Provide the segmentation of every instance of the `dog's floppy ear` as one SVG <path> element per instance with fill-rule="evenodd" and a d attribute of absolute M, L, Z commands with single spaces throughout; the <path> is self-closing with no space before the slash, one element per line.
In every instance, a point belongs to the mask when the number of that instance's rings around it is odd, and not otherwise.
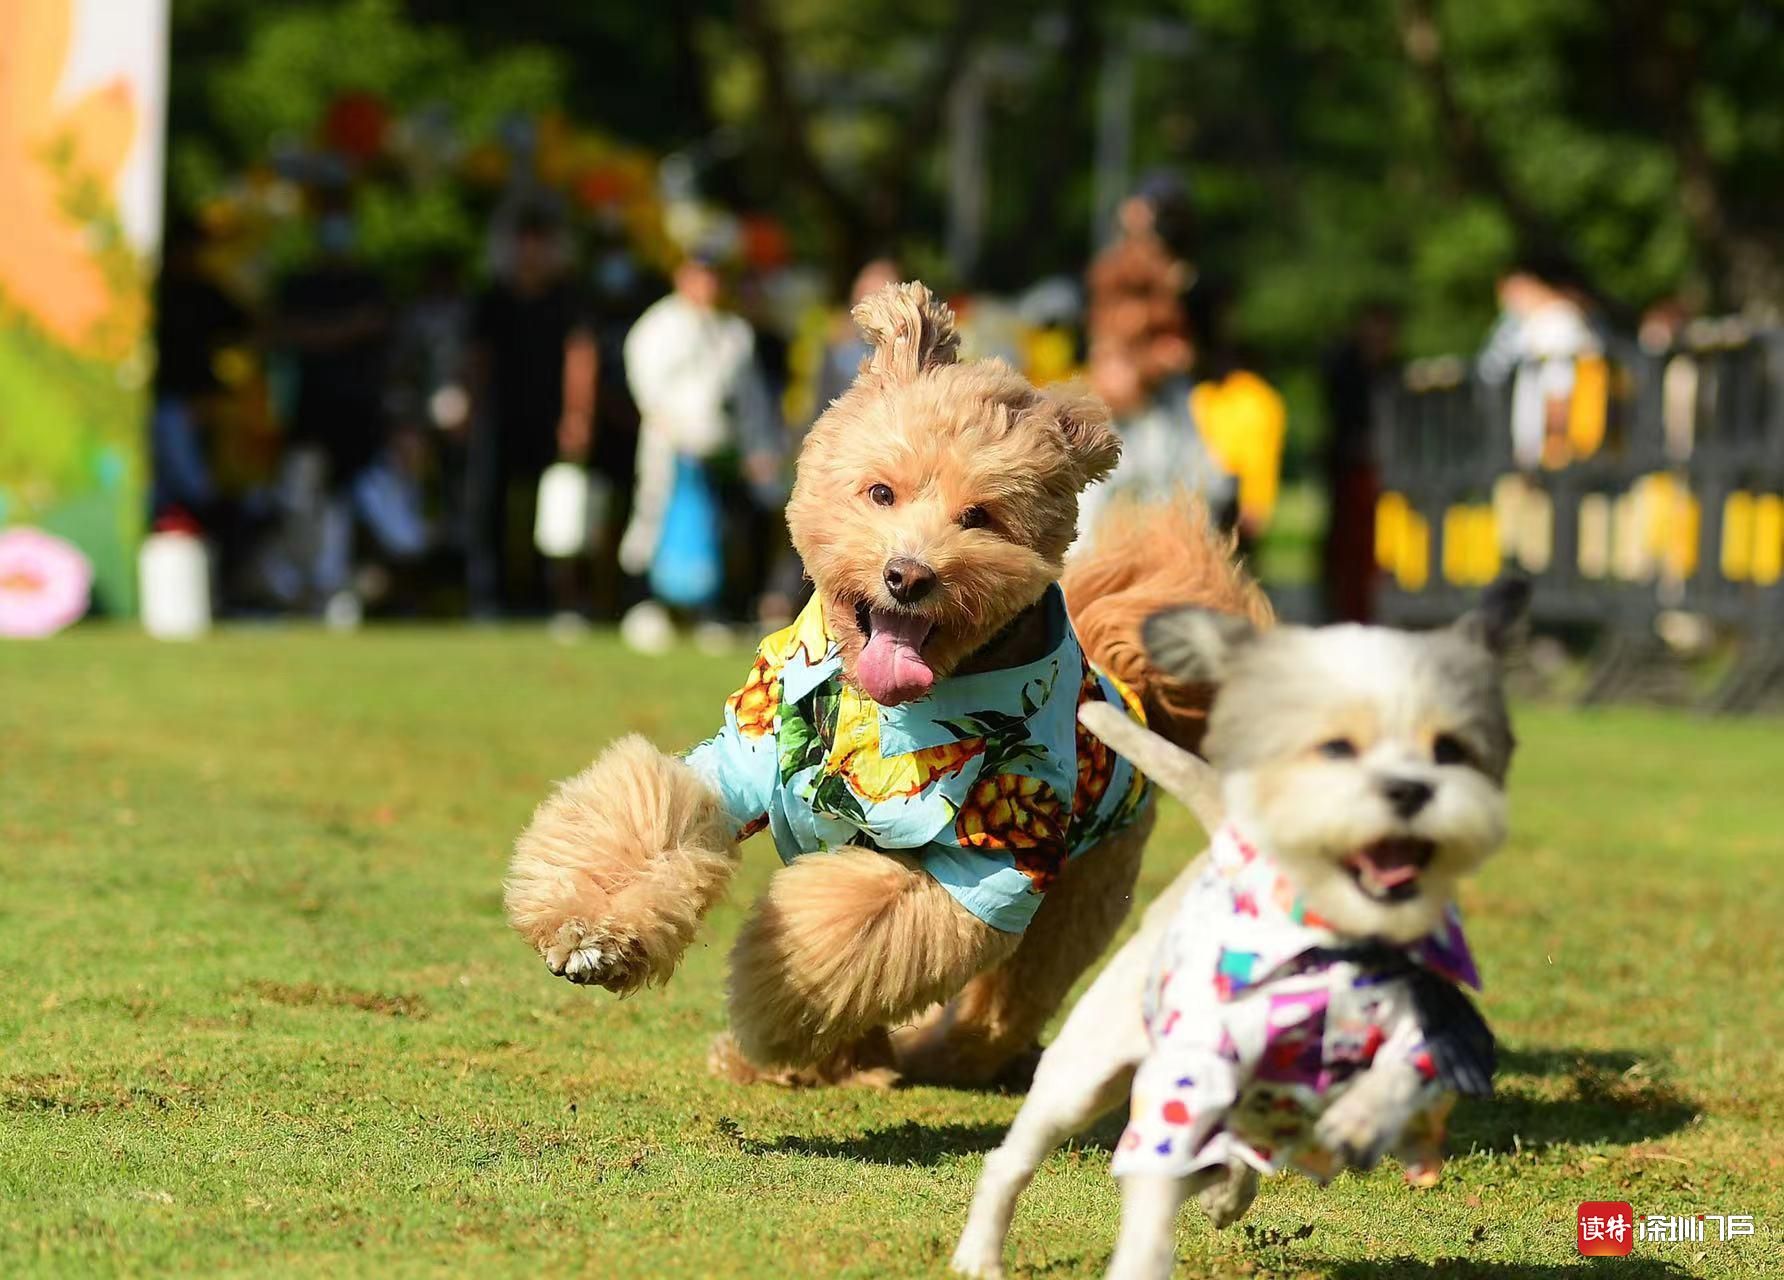
<path fill-rule="evenodd" d="M 873 348 L 860 373 L 894 383 L 909 382 L 924 370 L 956 362 L 959 344 L 953 312 L 920 282 L 887 284 L 855 305 L 851 315 Z"/>
<path fill-rule="evenodd" d="M 1122 442 L 1111 426 L 1111 416 L 1105 404 L 1080 383 L 1070 383 L 1040 391 L 1039 396 L 1054 409 L 1070 456 L 1077 469 L 1081 488 L 1105 477 L 1115 468 L 1121 454 Z"/>
<path fill-rule="evenodd" d="M 1452 624 L 1454 631 L 1472 642 L 1480 645 L 1497 657 L 1503 656 L 1520 634 L 1530 602 L 1532 590 L 1529 580 L 1519 575 L 1509 574 L 1500 577 L 1486 589 L 1479 604 Z"/>
<path fill-rule="evenodd" d="M 1177 680 L 1189 683 L 1217 684 L 1222 681 L 1236 652 L 1255 638 L 1258 633 L 1252 623 L 1245 618 L 1193 607 L 1181 607 L 1153 615 L 1143 624 L 1142 635 L 1148 654 L 1159 667 Z"/>

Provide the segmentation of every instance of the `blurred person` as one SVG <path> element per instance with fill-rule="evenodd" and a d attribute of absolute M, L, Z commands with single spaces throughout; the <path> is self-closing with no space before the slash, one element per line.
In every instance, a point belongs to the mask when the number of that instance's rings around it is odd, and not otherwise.
<path fill-rule="evenodd" d="M 715 258 L 694 252 L 675 269 L 671 293 L 645 310 L 624 341 L 625 373 L 641 416 L 632 514 L 619 548 L 621 568 L 650 581 L 652 597 L 633 607 L 622 621 L 622 634 L 638 648 L 660 651 L 674 636 L 670 605 L 700 619 L 696 638 L 712 647 L 725 642 L 719 613 L 724 584 L 724 489 L 739 482 L 777 484 L 783 460 L 763 445 L 769 433 L 761 424 L 768 400 L 755 361 L 755 336 L 748 322 L 722 306 L 723 281 Z"/>
<path fill-rule="evenodd" d="M 855 306 L 887 285 L 898 283 L 903 277 L 897 260 L 887 254 L 870 259 L 858 269 L 850 286 L 846 307 L 833 315 L 829 337 L 819 358 L 812 401 L 812 420 L 822 415 L 852 384 L 872 349 L 851 316 Z M 791 620 L 810 593 L 803 564 L 791 543 L 777 530 L 782 543 L 770 568 L 758 614 L 764 625 L 781 624 Z M 790 457 L 798 443 L 790 432 L 785 438 L 785 451 Z"/>
<path fill-rule="evenodd" d="M 774 268 L 755 269 L 738 280 L 735 308 L 753 330 L 752 368 L 739 385 L 735 417 L 739 433 L 739 450 L 746 464 L 739 484 L 726 486 L 727 567 L 722 607 L 727 618 L 750 619 L 771 629 L 792 620 L 794 602 L 800 597 L 803 572 L 786 532 L 784 510 L 790 494 L 794 438 L 784 406 L 791 377 L 791 345 L 772 300 Z"/>
<path fill-rule="evenodd" d="M 1667 294 L 1653 300 L 1641 312 L 1637 328 L 1638 341 L 1644 352 L 1654 356 L 1664 354 L 1677 345 L 1695 314 L 1695 310 L 1687 299 L 1679 294 Z"/>
<path fill-rule="evenodd" d="M 1033 383 L 1041 386 L 1068 380 L 1081 374 L 1082 364 L 1078 334 L 1083 317 L 1084 301 L 1079 283 L 1068 276 L 1052 276 L 1038 281 L 1029 287 L 1017 298 L 1015 307 L 1020 326 L 1020 367 Z"/>
<path fill-rule="evenodd" d="M 1187 192 L 1174 178 L 1155 176 L 1119 207 L 1117 235 L 1092 263 L 1087 274 L 1088 373 L 1092 386 L 1118 417 L 1142 410 L 1164 383 L 1187 375 L 1194 362 L 1194 349 L 1185 298 L 1197 274 L 1188 259 L 1191 219 Z"/>
<path fill-rule="evenodd" d="M 1661 414 L 1666 456 L 1675 463 L 1687 463 L 1695 449 L 1701 371 L 1698 353 L 1685 344 L 1685 333 L 1695 316 L 1695 309 L 1686 297 L 1671 293 L 1651 301 L 1641 314 L 1636 332 L 1643 353 L 1661 362 Z"/>
<path fill-rule="evenodd" d="M 1231 481 L 1232 491 L 1222 512 L 1222 524 L 1238 529 L 1241 549 L 1249 549 L 1270 526 L 1279 494 L 1287 421 L 1287 404 L 1275 387 L 1246 362 L 1236 362 L 1195 382 L 1189 393 L 1190 411 L 1200 436 L 1212 457 Z"/>
<path fill-rule="evenodd" d="M 179 217 L 170 224 L 157 290 L 155 318 L 157 362 L 154 381 L 154 409 L 151 421 L 151 518 L 182 508 L 208 528 L 216 523 L 219 498 L 202 424 L 204 402 L 223 388 L 213 364 L 220 349 L 246 337 L 253 325 L 249 316 L 209 276 L 202 261 L 203 233 L 192 219 Z"/>
<path fill-rule="evenodd" d="M 1380 489 L 1379 468 L 1373 424 L 1374 397 L 1379 384 L 1396 366 L 1399 355 L 1400 316 L 1393 304 L 1377 301 L 1360 308 L 1345 337 L 1327 352 L 1320 366 L 1328 432 L 1321 458 L 1328 501 L 1328 522 L 1323 547 L 1323 586 L 1327 622 L 1371 622 L 1376 572 L 1374 533 L 1375 511 Z"/>
<path fill-rule="evenodd" d="M 1218 465 L 1232 479 L 1233 491 L 1224 512 L 1225 522 L 1237 530 L 1242 551 L 1249 551 L 1272 521 L 1279 490 L 1287 422 L 1286 404 L 1279 392 L 1258 372 L 1258 362 L 1233 335 L 1230 315 L 1237 294 L 1228 282 L 1203 278 L 1191 295 L 1191 326 L 1198 336 L 1197 361 L 1189 406 L 1201 438 Z"/>
<path fill-rule="evenodd" d="M 887 285 L 899 282 L 902 278 L 898 262 L 890 256 L 880 256 L 867 261 L 857 272 L 850 287 L 847 308 L 835 318 L 830 341 L 826 344 L 820 363 L 812 411 L 814 419 L 820 415 L 851 386 L 862 363 L 870 353 L 870 347 L 852 318 L 853 307 Z"/>
<path fill-rule="evenodd" d="M 1104 512 L 1116 501 L 1169 502 L 1184 494 L 1200 498 L 1219 527 L 1230 527 L 1235 489 L 1234 481 L 1211 451 L 1198 428 L 1190 407 L 1192 386 L 1188 378 L 1180 375 L 1158 384 L 1147 398 L 1113 419 L 1112 426 L 1123 442 L 1118 464 L 1108 477 L 1089 486 L 1079 498 L 1079 547 L 1091 536 Z"/>
<path fill-rule="evenodd" d="M 229 349 L 240 347 L 255 337 L 256 319 L 213 281 L 204 261 L 205 238 L 202 229 L 188 217 L 176 217 L 169 226 L 157 288 L 155 318 L 157 360 L 150 430 L 150 527 L 196 525 L 210 546 L 219 609 L 229 608 L 234 586 L 251 570 L 267 530 L 278 522 L 277 504 L 265 490 L 235 491 L 218 475 L 228 471 L 224 460 L 227 387 L 218 370 Z"/>
<path fill-rule="evenodd" d="M 416 470 L 432 469 L 437 544 L 463 555 L 467 541 L 465 436 L 471 400 L 463 383 L 472 310 L 456 255 L 440 250 L 424 263 L 419 289 L 401 311 L 396 322 L 387 392 L 387 411 L 396 428 L 397 451 Z"/>
<path fill-rule="evenodd" d="M 1511 384 L 1510 426 L 1514 461 L 1522 470 L 1562 466 L 1575 453 L 1570 439 L 1577 375 L 1583 371 L 1595 378 L 1604 371 L 1602 359 L 1588 366 L 1584 360 L 1603 355 L 1603 342 L 1590 317 L 1586 296 L 1571 268 L 1560 257 L 1538 255 L 1520 261 L 1501 274 L 1495 286 L 1501 313 L 1476 360 L 1476 372 L 1488 386 Z M 1581 428 L 1583 436 L 1603 435 L 1602 396 L 1595 396 L 1599 403 L 1595 433 L 1590 423 Z"/>
<path fill-rule="evenodd" d="M 1086 490 L 1080 500 L 1080 544 L 1094 530 L 1108 504 L 1121 497 L 1154 502 L 1185 493 L 1200 497 L 1219 518 L 1232 507 L 1234 485 L 1198 431 L 1190 409 L 1190 371 L 1196 359 L 1185 292 L 1195 275 L 1179 251 L 1188 224 L 1187 202 L 1179 186 L 1161 181 L 1123 204 L 1117 238 L 1094 260 L 1087 275 L 1087 381 L 1109 408 L 1124 448 L 1115 471 Z M 1166 212 L 1178 244 L 1161 234 L 1160 211 Z"/>
<path fill-rule="evenodd" d="M 543 612 L 549 604 L 560 612 L 573 612 L 574 565 L 549 566 L 533 547 L 532 534 L 540 476 L 559 458 L 585 462 L 592 446 L 597 350 L 569 275 L 568 248 L 559 218 L 543 205 L 522 206 L 498 240 L 497 278 L 475 303 L 471 319 L 468 376 L 471 397 L 469 465 L 470 532 L 467 567 L 473 615 L 482 617 Z"/>
<path fill-rule="evenodd" d="M 357 257 L 353 216 L 342 197 L 325 204 L 316 225 L 318 255 L 312 264 L 288 277 L 281 290 L 269 341 L 295 358 L 298 386 L 279 486 L 287 517 L 287 538 L 267 572 L 275 594 L 288 603 L 318 607 L 332 624 L 354 625 L 362 605 L 352 586 L 356 531 L 369 530 L 383 555 L 393 562 L 411 561 L 425 551 L 428 537 L 413 482 L 391 459 L 383 396 L 391 322 L 385 286 Z"/>
<path fill-rule="evenodd" d="M 594 397 L 593 438 L 588 451 L 589 466 L 608 496 L 591 552 L 590 604 L 595 617 L 615 618 L 634 600 L 628 599 L 628 584 L 619 566 L 618 547 L 630 517 L 636 474 L 640 416 L 625 375 L 624 342 L 651 297 L 661 290 L 626 247 L 617 244 L 598 252 L 593 266 L 589 326 L 594 342 Z"/>

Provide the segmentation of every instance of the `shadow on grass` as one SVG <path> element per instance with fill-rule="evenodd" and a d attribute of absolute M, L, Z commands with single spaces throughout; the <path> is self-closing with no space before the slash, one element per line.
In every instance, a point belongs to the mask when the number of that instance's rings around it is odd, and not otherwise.
<path fill-rule="evenodd" d="M 1565 1047 L 1502 1050 L 1497 1094 L 1493 1101 L 1459 1109 L 1451 1130 L 1449 1145 L 1452 1152 L 1530 1150 L 1559 1145 L 1604 1143 L 1631 1144 L 1651 1140 L 1684 1129 L 1700 1111 L 1695 1102 L 1651 1071 L 1652 1056 L 1625 1050 L 1599 1051 Z"/>
<path fill-rule="evenodd" d="M 1437 1276 L 1447 1280 L 1562 1280 L 1600 1272 L 1624 1280 L 1672 1280 L 1691 1277 L 1693 1273 L 1667 1261 L 1626 1257 L 1583 1259 L 1577 1264 L 1541 1264 L 1479 1261 L 1462 1258 L 1417 1259 L 1408 1257 L 1384 1260 L 1331 1262 L 1314 1266 L 1330 1280 L 1426 1280 Z"/>
<path fill-rule="evenodd" d="M 739 1147 L 751 1154 L 793 1154 L 853 1160 L 893 1166 L 938 1164 L 953 1157 L 986 1153 L 1000 1144 L 1008 1129 L 1008 1125 L 952 1123 L 932 1126 L 908 1120 L 900 1125 L 871 1130 L 852 1137 L 826 1138 L 786 1135 L 770 1140 L 739 1138 Z M 1100 1119 L 1061 1148 L 1072 1153 L 1081 1153 L 1106 1162 L 1126 1125 L 1127 1109 L 1124 1105 Z"/>
<path fill-rule="evenodd" d="M 1606 1143 L 1631 1144 L 1654 1139 L 1686 1127 L 1699 1111 L 1689 1098 L 1648 1072 L 1647 1058 L 1630 1051 L 1600 1051 L 1558 1047 L 1501 1051 L 1500 1089 L 1493 1101 L 1470 1104 L 1457 1112 L 1448 1141 L 1451 1153 L 1533 1150 L 1559 1145 Z M 789 1133 L 773 1139 L 737 1138 L 740 1147 L 752 1154 L 794 1154 L 893 1165 L 934 1165 L 955 1157 L 984 1153 L 1000 1144 L 1007 1125 L 954 1123 L 935 1125 L 908 1121 L 846 1137 L 811 1137 Z M 1073 1150 L 1104 1155 L 1112 1151 L 1126 1121 L 1125 1105 L 1100 1119 L 1070 1144 Z M 1482 1275 L 1513 1274 L 1483 1270 Z"/>
<path fill-rule="evenodd" d="M 983 1153 L 999 1145 L 1008 1126 L 1001 1124 L 974 1124 L 956 1123 L 929 1125 L 908 1121 L 899 1125 L 870 1130 L 852 1137 L 828 1138 L 786 1135 L 770 1140 L 743 1138 L 739 1145 L 751 1155 L 790 1154 L 856 1160 L 885 1165 L 932 1165 L 955 1156 Z"/>

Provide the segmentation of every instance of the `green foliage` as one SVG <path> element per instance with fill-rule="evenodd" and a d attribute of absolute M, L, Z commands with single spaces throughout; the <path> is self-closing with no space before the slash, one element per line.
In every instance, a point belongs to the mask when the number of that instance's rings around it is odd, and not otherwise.
<path fill-rule="evenodd" d="M 536 1276 L 548 1266 L 574 1275 L 931 1277 L 941 1274 L 983 1160 L 1020 1105 L 1016 1096 L 940 1089 L 796 1091 L 732 1087 L 705 1074 L 705 1047 L 723 1023 L 725 953 L 744 910 L 779 863 L 762 837 L 746 849 L 741 877 L 668 987 L 623 1000 L 554 980 L 502 923 L 499 885 L 508 845 L 545 789 L 618 733 L 641 730 L 672 749 L 709 734 L 748 656 L 640 658 L 604 635 L 571 650 L 534 631 L 394 629 L 343 639 L 299 629 L 230 631 L 195 647 L 157 644 L 121 628 L 85 627 L 47 644 L 0 646 L 0 824 L 0 1127 L 0 1273 L 10 1277 L 167 1274 Z M 1583 1199 L 1629 1199 L 1639 1213 L 1753 1212 L 1759 1232 L 1739 1244 L 1639 1245 L 1630 1274 L 1772 1277 L 1784 1270 L 1784 1190 L 1774 1165 L 1784 1101 L 1775 1048 L 1784 1035 L 1775 977 L 1784 966 L 1774 723 L 1717 723 L 1660 713 L 1526 711 L 1513 779 L 1514 838 L 1465 895 L 1489 1016 L 1506 1049 L 1499 1098 L 1460 1105 L 1443 1184 L 1414 1192 L 1392 1167 L 1318 1188 L 1297 1177 L 1269 1179 L 1245 1228 L 1211 1233 L 1192 1210 L 1179 1224 L 1181 1276 L 1557 1278 L 1574 1274 L 1573 1206 Z M 1017 1275 L 1093 1276 L 1107 1264 L 1118 1212 L 1107 1125 L 1045 1162 L 1017 1213 L 1010 1256 Z M 1187 814 L 1168 805 L 1145 863 L 1140 897 L 1150 900 L 1199 844 Z"/>
<path fill-rule="evenodd" d="M 461 192 L 441 183 L 414 190 L 385 186 L 368 186 L 359 193 L 355 203 L 360 245 L 370 261 L 410 265 L 437 251 L 456 251 L 468 258 L 478 244 L 481 230 Z"/>
<path fill-rule="evenodd" d="M 336 3 L 273 8 L 254 29 L 242 58 L 217 70 L 209 85 L 218 117 L 226 122 L 242 155 L 259 156 L 277 144 L 308 141 L 333 99 L 352 90 L 376 94 L 396 113 L 432 106 L 446 107 L 456 125 L 469 136 L 487 135 L 509 114 L 533 114 L 560 104 L 567 72 L 561 57 L 542 47 L 472 52 L 459 34 L 448 28 L 408 22 L 396 0 L 340 0 Z"/>
<path fill-rule="evenodd" d="M 483 217 L 474 193 L 450 171 L 452 162 L 469 142 L 492 140 L 509 119 L 530 120 L 564 103 L 568 64 L 562 53 L 533 43 L 484 50 L 456 28 L 412 22 L 396 0 L 326 0 L 322 2 L 263 8 L 244 20 L 240 49 L 192 71 L 204 86 L 205 105 L 190 112 L 193 127 L 182 132 L 177 113 L 169 173 L 176 202 L 195 203 L 218 191 L 245 168 L 320 146 L 319 131 L 331 105 L 345 93 L 369 93 L 381 104 L 392 124 L 420 116 L 437 123 L 444 136 L 423 142 L 445 151 L 434 173 L 425 168 L 360 184 L 354 195 L 362 248 L 373 262 L 402 269 L 426 253 L 445 249 L 469 254 L 481 233 Z M 274 257 L 285 263 L 308 252 L 308 243 L 296 235 L 277 245 Z M 176 77 L 180 26 L 176 18 Z M 220 16 L 225 4 L 209 0 Z"/>

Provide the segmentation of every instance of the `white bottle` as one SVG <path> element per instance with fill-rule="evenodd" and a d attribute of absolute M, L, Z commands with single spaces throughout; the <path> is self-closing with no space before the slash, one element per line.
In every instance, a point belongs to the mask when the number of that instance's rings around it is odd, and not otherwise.
<path fill-rule="evenodd" d="M 604 476 L 574 463 L 558 462 L 547 468 L 541 477 L 537 494 L 534 535 L 535 544 L 540 553 L 549 558 L 566 558 L 581 555 L 596 546 L 606 523 L 611 497 L 611 484 Z"/>
<path fill-rule="evenodd" d="M 200 637 L 211 628 L 210 570 L 208 552 L 201 537 L 186 530 L 165 530 L 148 535 L 139 552 L 140 614 L 145 631 L 156 639 L 185 640 Z"/>
<path fill-rule="evenodd" d="M 560 462 L 551 465 L 541 475 L 537 496 L 534 537 L 536 547 L 542 555 L 552 558 L 563 558 L 578 555 L 587 548 L 590 527 L 589 480 L 584 469 L 572 463 Z"/>

